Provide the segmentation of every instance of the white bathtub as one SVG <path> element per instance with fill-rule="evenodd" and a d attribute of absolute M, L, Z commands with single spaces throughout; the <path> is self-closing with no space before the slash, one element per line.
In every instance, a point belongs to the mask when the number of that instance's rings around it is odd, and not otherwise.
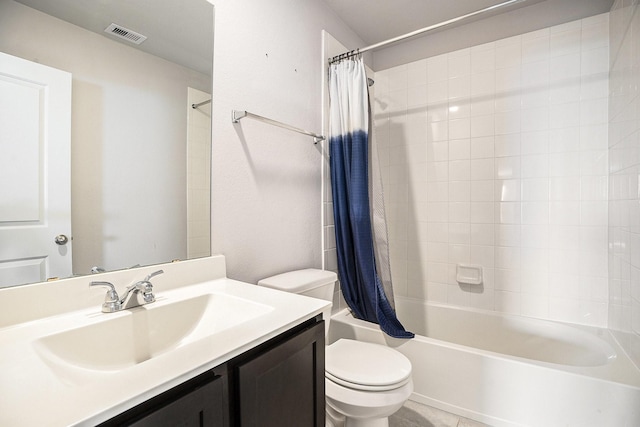
<path fill-rule="evenodd" d="M 398 316 L 407 329 L 416 333 L 416 338 L 409 340 L 393 339 L 381 333 L 377 325 L 354 319 L 346 309 L 332 316 L 329 341 L 346 338 L 385 344 L 398 349 L 412 361 L 415 392 L 410 399 L 495 426 L 520 426 L 543 427 L 565 426 L 588 427 L 640 427 L 640 372 L 617 344 L 608 330 L 599 329 L 515 316 L 509 316 L 426 303 L 404 298 L 396 298 Z"/>

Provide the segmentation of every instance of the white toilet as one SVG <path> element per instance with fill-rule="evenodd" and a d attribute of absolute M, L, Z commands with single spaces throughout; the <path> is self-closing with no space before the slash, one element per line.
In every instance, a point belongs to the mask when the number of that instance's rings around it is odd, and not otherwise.
<path fill-rule="evenodd" d="M 326 347 L 325 359 L 325 372 L 327 425 L 351 427 L 388 427 L 388 417 L 401 408 L 413 391 L 413 383 L 411 377 L 412 366 L 409 360 L 396 350 L 382 345 L 346 339 L 341 339 Z M 257 285 L 331 301 L 337 276 L 334 272 L 315 269 L 306 269 L 285 273 L 260 280 Z M 327 333 L 331 311 L 330 306 L 323 314 Z"/>

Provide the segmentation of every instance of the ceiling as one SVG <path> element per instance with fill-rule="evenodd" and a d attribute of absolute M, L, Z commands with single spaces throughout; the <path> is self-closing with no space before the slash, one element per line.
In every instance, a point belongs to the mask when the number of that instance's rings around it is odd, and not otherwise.
<path fill-rule="evenodd" d="M 137 48 L 182 64 L 201 72 L 209 73 L 211 68 L 212 39 L 211 34 L 212 11 L 211 4 L 206 0 L 189 0 L 188 7 L 181 1 L 133 0 L 15 0 L 24 4 L 97 33 L 101 33 L 112 22 L 148 36 L 147 40 Z M 502 3 L 507 0 L 323 0 L 368 46 L 410 32 Z M 447 46 L 439 42 L 441 49 L 448 50 L 507 37 L 512 35 L 558 24 L 608 11 L 614 0 L 522 0 L 454 24 L 443 30 L 476 22 L 487 24 L 474 27 L 467 36 L 467 40 L 459 40 Z M 410 57 L 399 58 L 391 52 L 379 52 L 375 62 L 388 66 L 399 61 L 408 61 Z M 423 47 L 421 54 L 434 54 L 439 52 Z M 460 33 L 454 37 L 442 34 L 446 39 L 461 38 Z M 438 32 L 422 36 L 427 37 Z"/>
<path fill-rule="evenodd" d="M 149 0 L 17 0 L 15 1 L 45 13 L 130 46 L 185 66 L 205 74 L 211 74 L 213 45 L 213 8 L 207 0 L 164 1 Z M 130 43 L 104 33 L 105 29 L 111 22 L 149 37 L 142 44 L 135 46 Z"/>
<path fill-rule="evenodd" d="M 369 45 L 373 44 L 476 11 L 505 2 L 507 0 L 324 0 L 327 5 L 336 12 L 347 25 Z M 539 3 L 546 3 L 520 12 L 525 13 L 537 13 L 543 6 L 546 10 L 547 24 L 541 22 L 537 25 L 550 26 L 558 24 L 558 13 L 567 15 L 566 21 L 608 11 L 614 0 L 526 0 L 504 6 L 464 21 L 456 25 L 461 25 L 535 5 Z M 567 9 L 572 9 L 571 15 L 566 13 Z M 496 39 L 505 37 L 497 33 Z"/>

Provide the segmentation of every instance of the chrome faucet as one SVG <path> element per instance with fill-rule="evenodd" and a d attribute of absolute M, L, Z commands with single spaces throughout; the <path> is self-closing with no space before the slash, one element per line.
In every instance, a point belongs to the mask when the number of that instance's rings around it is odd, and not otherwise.
<path fill-rule="evenodd" d="M 102 281 L 94 281 L 89 284 L 90 287 L 97 286 L 102 286 L 108 288 L 102 308 L 102 312 L 109 313 L 116 312 L 125 309 L 137 307 L 146 304 L 151 303 L 155 301 L 155 297 L 153 293 L 153 286 L 149 279 L 163 273 L 163 270 L 159 270 L 150 274 L 140 281 L 138 281 L 126 288 L 124 296 L 120 298 L 117 293 L 113 284 Z M 141 302 L 139 296 L 143 297 Z"/>

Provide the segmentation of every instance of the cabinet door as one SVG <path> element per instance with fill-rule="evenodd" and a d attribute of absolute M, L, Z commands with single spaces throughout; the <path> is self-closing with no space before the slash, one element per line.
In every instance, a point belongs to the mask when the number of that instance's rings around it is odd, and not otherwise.
<path fill-rule="evenodd" d="M 324 322 L 320 321 L 261 353 L 247 362 L 237 365 L 235 369 L 238 381 L 238 422 L 243 427 L 280 427 L 284 426 L 309 427 L 325 427 L 324 346 Z"/>
<path fill-rule="evenodd" d="M 219 374 L 212 370 L 200 375 L 141 404 L 103 423 L 98 427 L 120 427 L 124 426 L 147 427 L 228 427 L 229 423 L 228 388 L 226 370 L 226 364 L 215 369 Z"/>
<path fill-rule="evenodd" d="M 224 402 L 222 381 L 218 379 L 208 383 L 176 400 L 164 406 L 130 425 L 134 427 L 220 427 L 224 426 L 223 406 Z"/>

